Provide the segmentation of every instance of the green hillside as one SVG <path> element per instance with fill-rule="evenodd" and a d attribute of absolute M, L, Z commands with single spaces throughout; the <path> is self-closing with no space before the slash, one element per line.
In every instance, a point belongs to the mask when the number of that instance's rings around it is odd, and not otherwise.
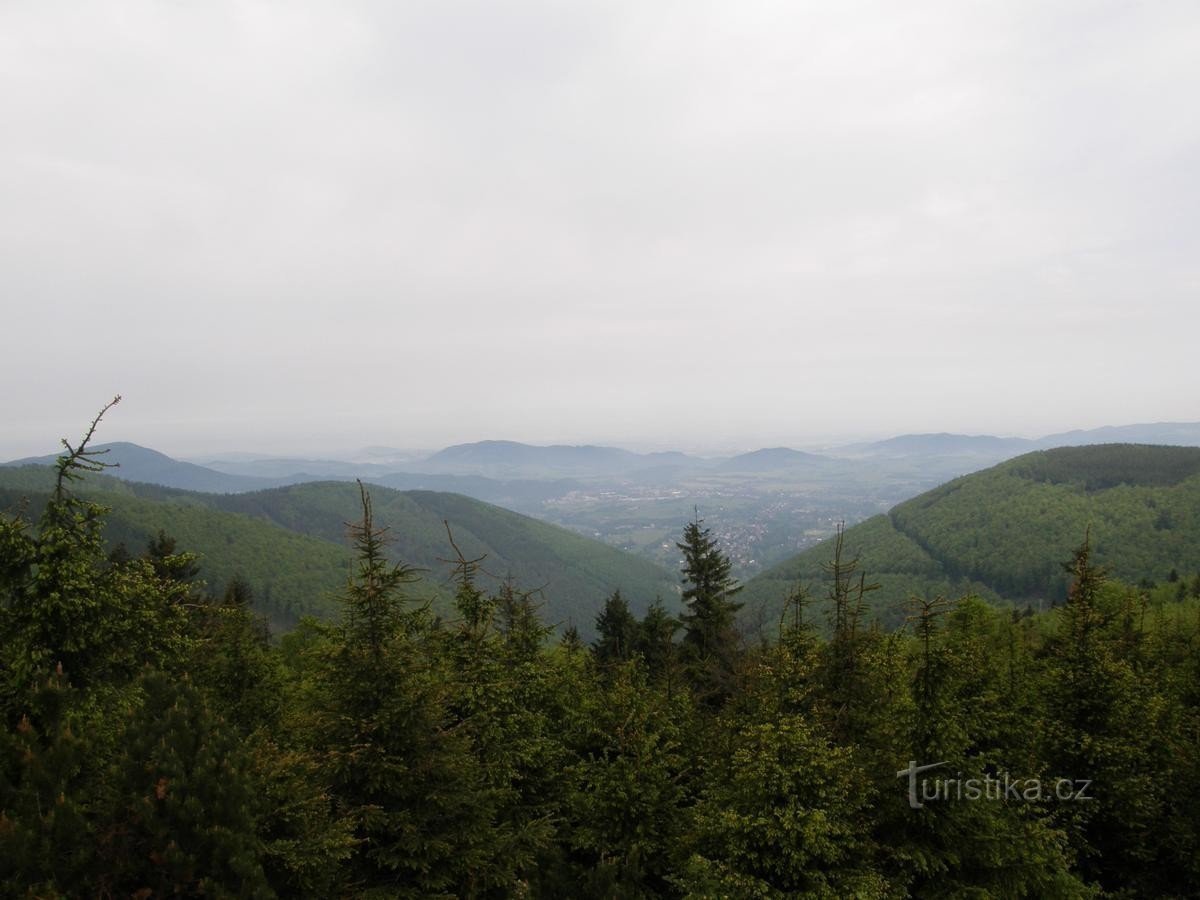
<path fill-rule="evenodd" d="M 453 555 L 444 523 L 449 522 L 456 543 L 468 558 L 486 557 L 481 568 L 496 579 L 512 576 L 521 589 L 541 588 L 546 619 L 553 623 L 572 621 L 586 634 L 605 597 L 618 587 L 640 613 L 659 595 L 669 604 L 677 592 L 673 577 L 655 564 L 562 528 L 457 494 L 427 491 L 400 491 L 370 486 L 376 521 L 389 527 L 393 553 L 398 559 L 426 569 L 425 581 L 445 587 L 451 569 L 445 561 Z M 303 484 L 254 493 L 204 498 L 221 509 L 264 519 L 284 528 L 330 541 L 344 541 L 345 523 L 358 517 L 358 487 L 352 483 L 324 482 Z"/>
<path fill-rule="evenodd" d="M 105 531 L 111 545 L 121 544 L 138 553 L 160 528 L 177 539 L 179 547 L 201 554 L 201 577 L 217 589 L 235 574 L 242 574 L 255 589 L 261 609 L 282 625 L 305 613 L 321 614 L 329 608 L 328 597 L 345 586 L 350 557 L 345 524 L 360 517 L 358 486 L 342 482 L 318 482 L 237 495 L 201 494 L 91 475 L 83 491 L 112 509 Z M 569 531 L 460 495 L 426 491 L 398 491 L 371 485 L 376 522 L 389 528 L 394 558 L 426 570 L 414 593 L 439 603 L 448 598 L 451 549 L 443 522 L 449 522 L 456 542 L 468 558 L 484 557 L 483 570 L 498 581 L 511 575 L 521 589 L 541 589 L 544 618 L 553 624 L 573 622 L 586 637 L 606 596 L 619 587 L 639 612 L 660 595 L 671 605 L 676 592 L 672 576 L 654 564 Z M 0 510 L 13 511 L 26 497 L 35 516 L 52 486 L 51 471 L 43 467 L 0 468 Z"/>
<path fill-rule="evenodd" d="M 1200 571 L 1200 448 L 1113 444 L 1053 449 L 1026 454 L 981 472 L 956 479 L 845 531 L 846 552 L 858 556 L 869 579 L 882 587 L 870 595 L 875 614 L 890 625 L 900 621 L 902 604 L 911 594 L 956 596 L 970 591 L 987 598 L 1045 605 L 1063 600 L 1068 580 L 1060 565 L 1090 532 L 1095 557 L 1121 580 L 1163 579 L 1173 569 L 1186 575 Z M 815 597 L 826 593 L 824 566 L 829 560 L 832 546 L 826 541 L 751 579 L 744 592 L 747 621 L 758 624 L 777 618 L 782 599 L 797 583 L 810 584 Z"/>
<path fill-rule="evenodd" d="M 84 493 L 112 510 L 105 523 L 105 537 L 111 548 L 122 544 L 132 553 L 140 553 L 160 529 L 176 539 L 178 548 L 199 554 L 200 576 L 213 590 L 221 590 L 234 575 L 240 575 L 252 585 L 259 609 L 278 627 L 287 627 L 303 614 L 325 615 L 333 608 L 332 596 L 343 588 L 350 573 L 351 554 L 348 547 L 286 530 L 256 518 L 215 509 L 203 502 L 204 496 L 156 487 L 128 484 L 113 478 L 91 475 Z M 25 517 L 36 519 L 49 496 L 53 481 L 50 471 L 40 466 L 0 470 L 0 512 L 12 513 L 26 505 Z"/>

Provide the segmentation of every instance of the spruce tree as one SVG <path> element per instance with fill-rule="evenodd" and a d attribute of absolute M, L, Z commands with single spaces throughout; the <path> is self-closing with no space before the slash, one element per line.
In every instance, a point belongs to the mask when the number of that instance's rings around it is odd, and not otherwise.
<path fill-rule="evenodd" d="M 678 862 L 684 825 L 690 742 L 686 733 L 690 697 L 683 693 L 671 699 L 647 682 L 645 670 L 635 662 L 613 663 L 602 682 L 590 679 L 564 713 L 566 739 L 575 759 L 562 771 L 566 787 L 562 839 L 566 847 L 567 879 L 543 895 L 597 898 L 672 896 L 666 881 Z"/>
<path fill-rule="evenodd" d="M 683 587 L 682 598 L 687 609 L 682 618 L 684 629 L 683 645 L 693 681 L 702 698 L 711 704 L 718 704 L 731 693 L 741 643 L 735 622 L 736 613 L 743 606 L 732 598 L 742 589 L 732 575 L 732 564 L 698 515 L 685 528 L 682 542 L 676 545 L 683 553 L 682 578 Z"/>
<path fill-rule="evenodd" d="M 86 474 L 106 469 L 102 452 L 88 447 L 105 412 L 119 401 L 119 396 L 102 409 L 76 446 L 63 439 L 64 452 L 57 460 L 55 486 L 35 530 L 21 519 L 7 520 L 0 527 L 0 674 L 0 704 L 16 703 L 50 672 L 60 665 L 77 689 L 110 691 L 130 682 L 145 664 L 163 665 L 180 655 L 187 623 L 178 601 L 188 592 L 177 583 L 160 577 L 147 560 L 110 561 L 104 547 L 104 507 L 75 495 L 70 488 Z M 182 557 L 167 555 L 172 564 Z"/>
<path fill-rule="evenodd" d="M 636 649 L 641 654 L 651 678 L 664 681 L 669 695 L 678 669 L 678 648 L 675 642 L 675 634 L 682 626 L 681 622 L 667 613 L 660 598 L 656 599 L 638 624 Z"/>
<path fill-rule="evenodd" d="M 1143 839 L 1162 819 L 1170 791 L 1171 748 L 1157 736 L 1170 731 L 1163 689 L 1140 663 L 1140 653 L 1131 649 L 1122 625 L 1120 592 L 1108 589 L 1106 572 L 1092 561 L 1090 534 L 1064 567 L 1072 579 L 1067 602 L 1057 613 L 1059 629 L 1050 641 L 1043 677 L 1048 720 L 1040 730 L 1045 762 L 1051 775 L 1091 781 L 1093 801 L 1064 804 L 1059 811 L 1076 853 L 1079 872 L 1105 889 L 1132 888 L 1141 895 L 1162 895 L 1156 845 Z"/>
<path fill-rule="evenodd" d="M 410 568 L 387 561 L 386 530 L 375 526 L 369 495 L 360 485 L 364 519 L 349 529 L 358 554 L 355 574 L 342 597 L 343 613 L 337 625 L 326 628 L 316 650 L 320 657 L 311 674 L 311 711 L 305 721 L 314 752 L 319 756 L 334 802 L 357 838 L 357 848 L 348 862 L 344 892 L 357 896 L 406 897 L 469 894 L 468 885 L 495 855 L 490 830 L 491 811 L 467 732 L 454 727 L 451 705 L 453 686 L 441 649 L 442 640 L 424 604 L 416 603 L 403 592 L 414 576 Z"/>
<path fill-rule="evenodd" d="M 630 659 L 634 652 L 638 635 L 638 622 L 629 609 L 627 601 L 623 597 L 618 589 L 606 599 L 603 609 L 596 617 L 595 624 L 598 639 L 591 645 L 597 662 L 605 664 Z"/>
<path fill-rule="evenodd" d="M 106 822 L 96 842 L 101 868 L 98 896 L 207 896 L 274 897 L 261 863 L 258 823 L 263 811 L 262 800 L 251 775 L 249 754 L 237 732 L 212 713 L 204 698 L 186 677 L 178 680 L 150 670 L 138 681 L 145 698 L 139 711 L 128 722 L 120 744 L 121 750 L 106 778 L 104 796 Z"/>

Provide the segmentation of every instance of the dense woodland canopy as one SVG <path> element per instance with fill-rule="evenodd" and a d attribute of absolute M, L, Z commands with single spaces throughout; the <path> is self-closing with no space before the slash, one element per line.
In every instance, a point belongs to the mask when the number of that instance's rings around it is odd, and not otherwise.
<path fill-rule="evenodd" d="M 196 581 L 195 557 L 165 534 L 138 553 L 110 554 L 103 543 L 104 508 L 71 492 L 74 476 L 100 464 L 84 443 L 63 454 L 55 487 L 35 520 L 0 518 L 0 892 L 7 896 L 752 897 L 974 897 L 1197 896 L 1200 878 L 1200 604 L 1178 572 L 1153 591 L 1109 581 L 1091 555 L 1102 534 L 1083 531 L 1065 569 L 1065 602 L 1047 613 L 1013 612 L 970 597 L 915 601 L 902 628 L 886 631 L 866 621 L 872 583 L 838 541 L 825 570 L 826 597 L 790 591 L 770 641 L 741 642 L 732 626 L 740 599 L 720 549 L 698 519 L 682 536 L 686 614 L 678 621 L 656 603 L 638 617 L 623 594 L 611 596 L 596 620 L 596 642 L 585 646 L 574 629 L 555 639 L 523 585 L 479 586 L 480 559 L 454 548 L 452 614 L 439 615 L 415 598 L 417 573 L 386 556 L 390 534 L 363 491 L 361 521 L 351 531 L 355 565 L 332 620 L 307 619 L 276 644 L 252 608 L 251 589 L 236 577 L 216 594 Z M 915 759 L 960 776 L 1087 780 L 1089 799 L 940 799 L 912 809 L 901 772 Z"/>
<path fill-rule="evenodd" d="M 907 598 L 971 594 L 1008 604 L 1044 609 L 1065 602 L 1071 578 L 1061 565 L 1091 527 L 1094 557 L 1119 579 L 1148 587 L 1172 573 L 1193 580 L 1200 577 L 1200 448 L 1122 444 L 1111 444 L 1038 451 L 951 481 L 846 530 L 845 544 L 882 587 L 871 595 L 871 612 L 891 628 L 904 622 Z M 744 593 L 747 624 L 771 626 L 791 585 L 820 583 L 829 550 L 819 545 L 750 580 Z"/>
<path fill-rule="evenodd" d="M 108 508 L 102 531 L 107 547 L 137 550 L 163 530 L 200 558 L 201 574 L 217 590 L 237 575 L 254 587 L 254 608 L 267 616 L 274 631 L 290 630 L 305 613 L 325 618 L 335 613 L 340 592 L 351 569 L 352 553 L 345 541 L 345 523 L 358 518 L 359 497 L 354 482 L 313 482 L 242 494 L 209 494 L 121 480 L 102 473 L 90 473 L 76 485 L 77 494 Z M 574 623 L 591 639 L 593 613 L 616 584 L 627 589 L 639 613 L 657 596 L 675 597 L 670 573 L 647 560 L 635 557 L 574 532 L 459 494 L 419 490 L 400 491 L 372 485 L 372 495 L 379 518 L 393 527 L 388 556 L 424 570 L 419 594 L 432 600 L 436 612 L 450 613 L 454 586 L 444 561 L 449 552 L 445 522 L 452 522 L 456 541 L 468 556 L 487 556 L 485 576 L 497 581 L 511 575 L 525 585 L 543 589 L 545 618 L 556 626 Z M 0 468 L 0 509 L 23 509 L 35 520 L 50 498 L 55 482 L 53 468 L 35 465 Z"/>

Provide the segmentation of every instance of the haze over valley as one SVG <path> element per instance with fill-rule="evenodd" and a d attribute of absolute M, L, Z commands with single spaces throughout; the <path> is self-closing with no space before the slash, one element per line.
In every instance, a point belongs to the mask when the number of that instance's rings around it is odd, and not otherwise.
<path fill-rule="evenodd" d="M 703 456 L 675 451 L 640 452 L 598 445 L 538 445 L 492 440 L 452 446 L 431 453 L 376 446 L 364 449 L 346 459 L 319 459 L 230 451 L 181 461 L 130 443 L 106 443 L 113 477 L 199 492 L 241 493 L 315 481 L 360 479 L 386 488 L 457 493 L 555 524 L 650 560 L 671 573 L 680 560 L 676 543 L 684 525 L 698 513 L 712 529 L 733 562 L 736 576 L 745 580 L 830 537 L 840 522 L 850 526 L 952 479 L 1036 449 L 1116 442 L 1200 446 L 1200 423 L 1154 423 L 1057 433 L 1034 439 L 940 433 L 900 435 L 892 438 L 824 447 L 817 452 L 775 446 L 729 456 Z M 50 456 L 11 461 L 8 465 L 53 462 Z"/>

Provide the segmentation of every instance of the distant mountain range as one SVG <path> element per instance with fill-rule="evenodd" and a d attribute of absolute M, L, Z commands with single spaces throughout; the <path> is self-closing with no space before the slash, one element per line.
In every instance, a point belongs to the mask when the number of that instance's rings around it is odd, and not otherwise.
<path fill-rule="evenodd" d="M 586 634 L 606 593 L 620 586 L 637 606 L 675 596 L 677 576 L 649 561 L 577 533 L 510 511 L 513 507 L 539 512 L 569 503 L 609 503 L 615 525 L 603 534 L 629 548 L 642 541 L 670 569 L 675 528 L 696 508 L 684 489 L 614 491 L 603 478 L 632 479 L 640 472 L 690 472 L 716 485 L 709 503 L 759 504 L 769 518 L 780 484 L 800 485 L 804 497 L 830 491 L 839 480 L 877 478 L 881 491 L 925 483 L 897 496 L 912 496 L 943 472 L 950 481 L 847 530 L 847 547 L 885 587 L 873 596 L 877 607 L 894 625 L 899 603 L 912 594 L 975 592 L 997 600 L 1054 602 L 1066 588 L 1059 566 L 1091 525 L 1098 557 L 1124 579 L 1161 578 L 1172 568 L 1194 575 L 1200 568 L 1200 448 L 1200 423 L 1162 423 L 1050 435 L 1037 441 L 951 434 L 907 435 L 846 450 L 855 456 L 823 456 L 783 447 L 764 449 L 722 460 L 594 447 L 536 447 L 508 442 L 483 442 L 448 448 L 415 464 L 519 472 L 522 477 L 496 478 L 466 472 L 367 472 L 380 521 L 393 527 L 398 557 L 441 574 L 429 587 L 445 600 L 446 519 L 467 554 L 487 555 L 489 571 L 501 578 L 511 573 L 524 587 L 545 587 L 548 619 L 576 624 Z M 241 572 L 260 590 L 264 607 L 278 622 L 328 608 L 328 596 L 344 584 L 349 559 L 343 524 L 358 517 L 353 462 L 331 482 L 296 473 L 271 478 L 217 471 L 127 443 L 114 443 L 105 459 L 121 467 L 88 479 L 88 489 L 113 508 L 108 537 L 138 550 L 161 527 L 205 557 L 205 576 L 216 585 Z M 796 582 L 812 583 L 819 594 L 830 547 L 822 543 L 753 578 L 745 587 L 746 614 L 767 623 Z M 50 455 L 0 467 L 0 509 L 12 508 L 25 496 L 36 505 L 50 490 Z M 1087 443 L 1110 434 L 1176 442 L 1177 446 Z M 758 500 L 728 490 L 742 484 L 765 485 Z M 1032 443 L 1067 445 L 1013 456 L 1013 449 Z M 1007 460 L 976 474 L 954 477 L 986 466 L 990 454 Z M 598 536 L 586 516 L 571 526 Z"/>
<path fill-rule="evenodd" d="M 846 559 L 856 555 L 868 580 L 882 586 L 869 596 L 871 609 L 890 626 L 903 621 L 903 603 L 908 597 L 959 596 L 967 592 L 998 600 L 1044 605 L 1064 600 L 1068 581 L 1062 566 L 1089 531 L 1096 559 L 1124 581 L 1165 580 L 1172 570 L 1190 578 L 1200 573 L 1200 447 L 1107 444 L 1036 451 L 951 481 L 845 530 Z M 798 585 L 808 585 L 814 598 L 827 596 L 827 565 L 832 557 L 832 543 L 825 541 L 749 580 L 742 595 L 747 622 L 768 628 L 777 622 L 784 597 Z"/>
<path fill-rule="evenodd" d="M 946 433 L 907 434 L 875 442 L 849 445 L 833 451 L 833 455 L 844 455 L 860 457 L 962 456 L 982 456 L 1000 459 L 1037 449 L 1110 443 L 1127 443 L 1200 446 L 1200 422 L 1186 423 L 1154 423 L 1113 426 L 1057 433 L 1034 439 Z"/>
<path fill-rule="evenodd" d="M 889 457 L 968 455 L 1013 455 L 1033 449 L 1039 445 L 1038 441 L 1019 438 L 1005 438 L 986 435 L 964 435 L 948 433 L 933 433 L 929 434 L 906 434 L 880 441 L 853 445 L 841 448 L 840 452 L 850 456 Z"/>
<path fill-rule="evenodd" d="M 1041 447 L 1074 446 L 1107 443 L 1128 443 L 1188 446 L 1200 446 L 1200 422 L 1166 422 L 1117 426 L 1108 426 L 1087 430 L 1075 430 L 1042 437 L 1038 442 Z"/>
<path fill-rule="evenodd" d="M 195 491 L 214 493 L 227 493 L 256 490 L 277 486 L 284 482 L 279 479 L 222 473 L 199 465 L 174 459 L 157 451 L 128 442 L 115 442 L 96 446 L 95 450 L 105 454 L 98 458 L 107 465 L 115 466 L 107 473 L 124 480 L 142 482 Z M 57 453 L 45 456 L 20 459 L 5 463 L 4 466 L 52 465 L 57 457 Z"/>
<path fill-rule="evenodd" d="M 785 447 L 765 448 L 727 458 L 704 458 L 679 452 L 640 453 L 619 448 L 593 445 L 532 445 L 510 441 L 490 440 L 451 446 L 423 458 L 391 462 L 363 462 L 295 457 L 259 458 L 237 453 L 207 460 L 205 465 L 177 460 L 149 448 L 122 441 L 100 446 L 109 451 L 105 461 L 120 464 L 111 474 L 122 479 L 210 493 L 237 493 L 312 481 L 361 479 L 400 489 L 422 488 L 460 492 L 490 502 L 524 508 L 581 487 L 587 479 L 613 479 L 662 483 L 707 473 L 742 476 L 789 472 L 812 474 L 833 463 L 855 463 L 930 464 L 929 472 L 948 476 L 974 470 L 1035 449 L 1115 442 L 1200 446 L 1200 423 L 1150 423 L 1065 432 L 1036 439 L 943 433 L 902 435 L 880 441 L 847 445 L 818 454 Z M 4 465 L 51 464 L 55 455 L 15 460 Z M 375 448 L 380 459 L 386 448 Z"/>

